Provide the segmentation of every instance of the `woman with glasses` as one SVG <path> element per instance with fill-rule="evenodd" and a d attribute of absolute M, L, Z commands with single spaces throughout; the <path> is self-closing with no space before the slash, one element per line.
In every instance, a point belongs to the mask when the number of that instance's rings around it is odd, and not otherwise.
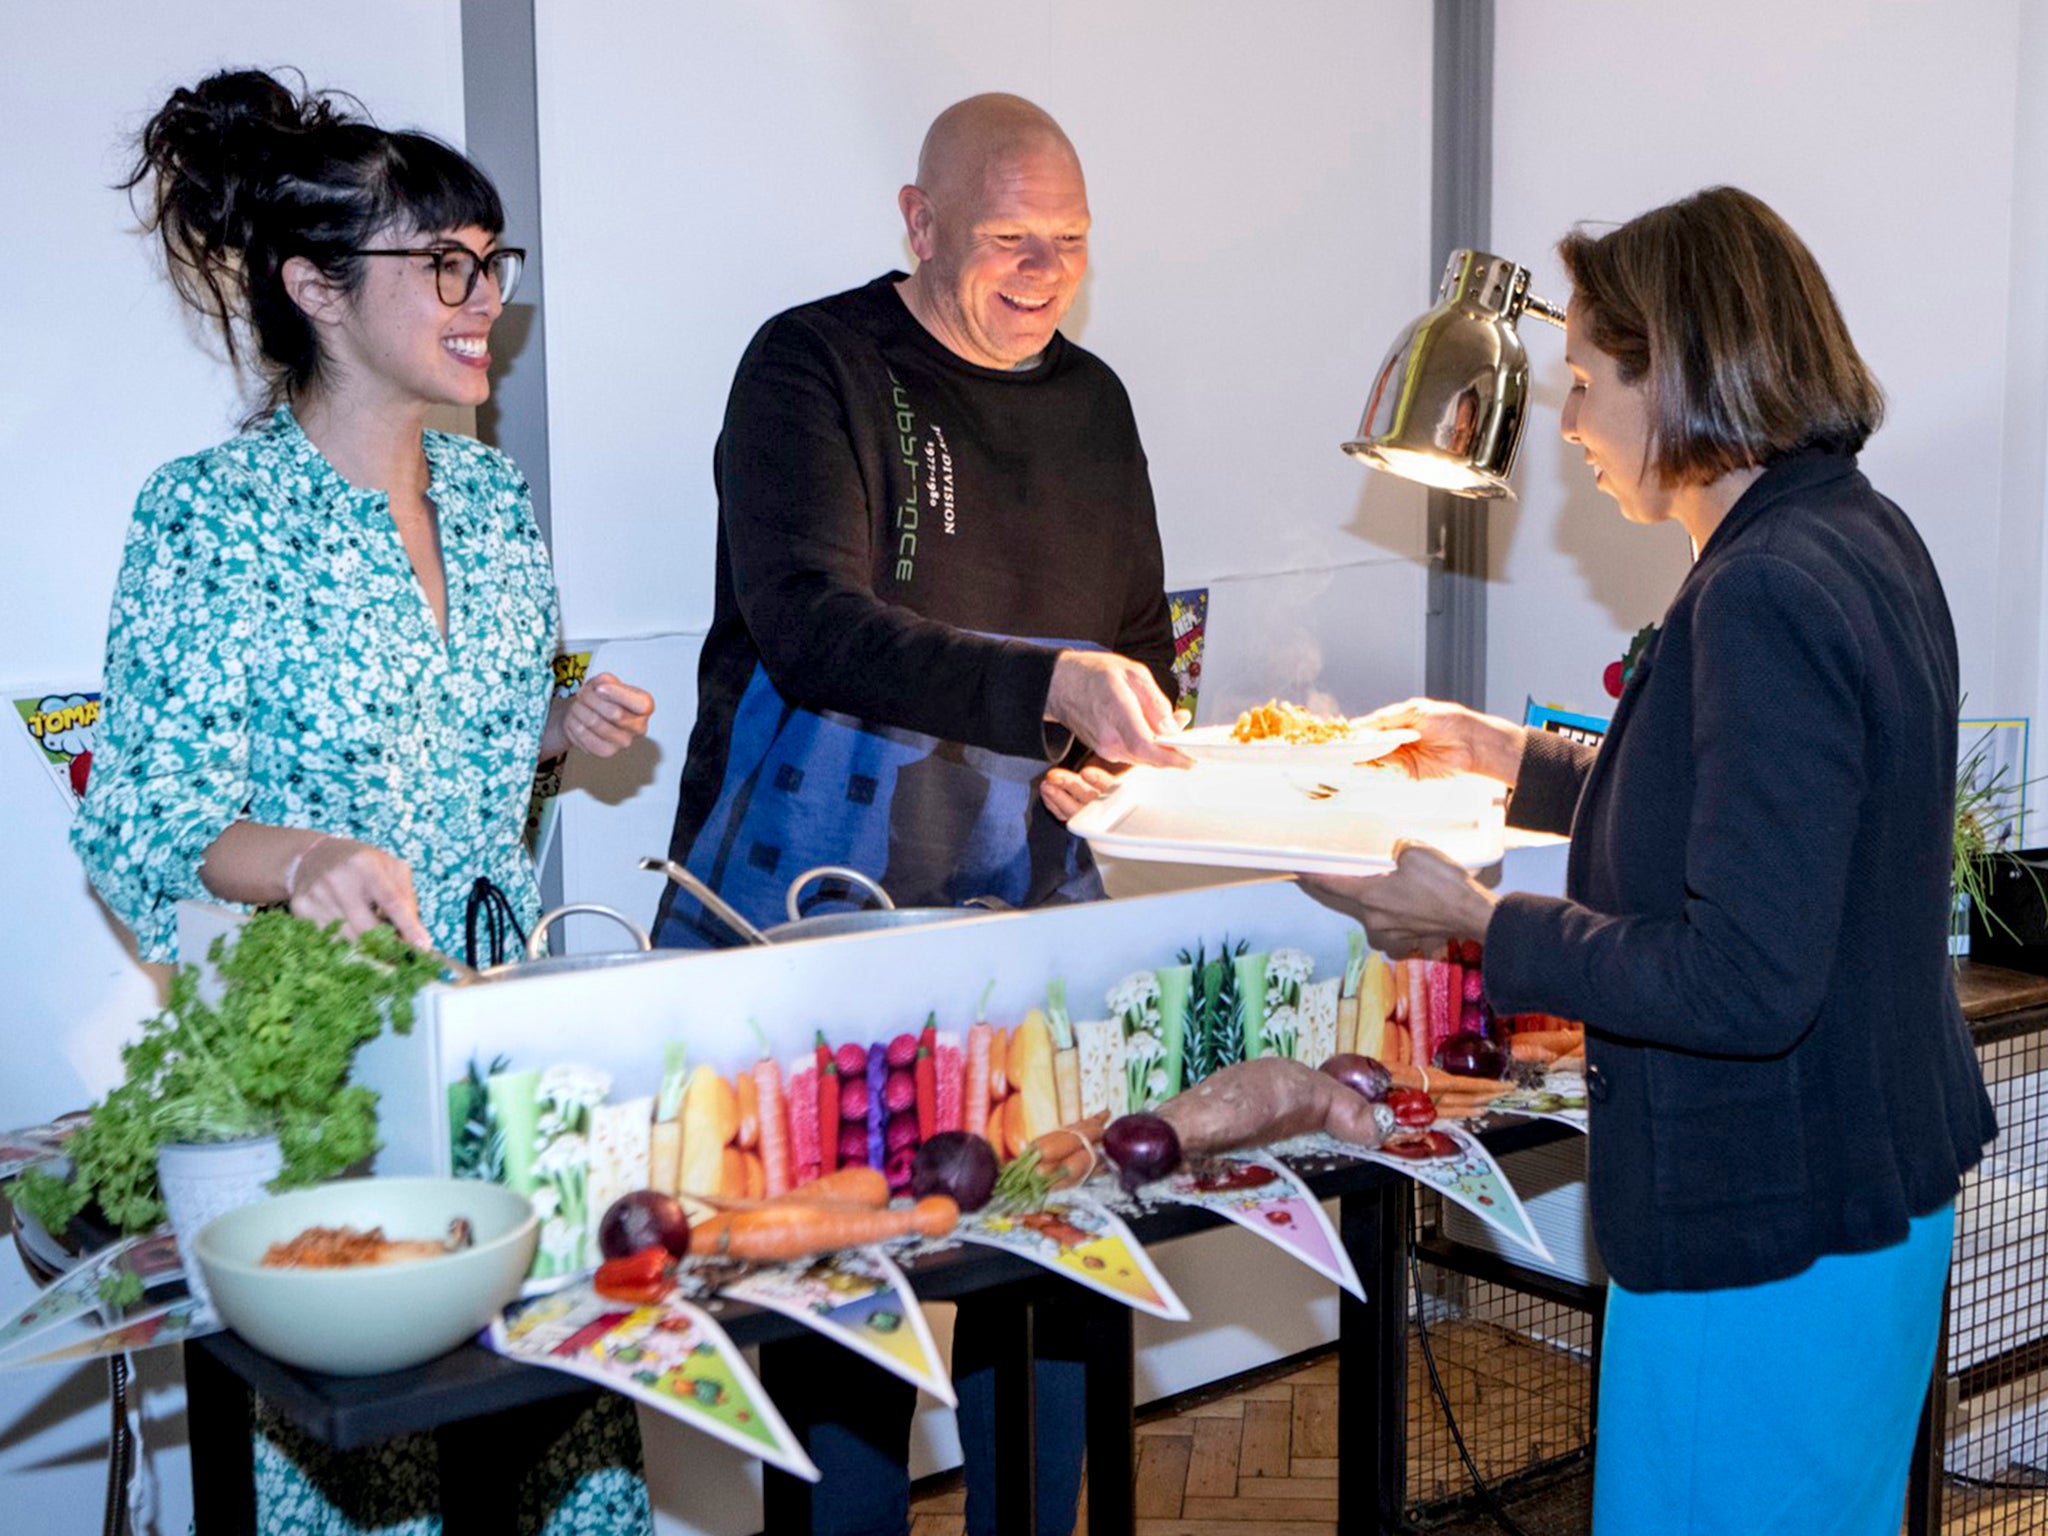
<path fill-rule="evenodd" d="M 384 922 L 418 946 L 462 953 L 473 896 L 496 889 L 527 924 L 540 904 L 522 833 L 537 761 L 574 747 L 608 757 L 644 733 L 653 700 L 606 674 L 550 705 L 557 613 L 553 575 L 522 476 L 504 456 L 474 440 L 425 428 L 434 407 L 474 407 L 488 398 L 489 335 L 518 277 L 523 253 L 499 243 L 504 210 L 488 178 L 454 149 L 421 133 L 384 131 L 317 93 L 298 95 L 263 72 L 227 72 L 175 92 L 144 129 L 131 186 L 150 189 L 146 223 L 162 237 L 174 285 L 260 377 L 269 407 L 229 442 L 162 466 L 142 489 L 126 544 L 110 622 L 100 749 L 72 839 L 96 887 L 152 962 L 174 959 L 174 902 L 186 898 L 275 906 L 355 934 Z M 439 1529 L 432 1442 L 417 1438 L 347 1458 L 326 1453 L 260 1413 L 256 1462 L 261 1528 L 278 1533 Z M 530 1527 L 551 1533 L 645 1531 L 650 1523 L 631 1406 L 608 1396 L 573 1427 L 524 1489 Z"/>

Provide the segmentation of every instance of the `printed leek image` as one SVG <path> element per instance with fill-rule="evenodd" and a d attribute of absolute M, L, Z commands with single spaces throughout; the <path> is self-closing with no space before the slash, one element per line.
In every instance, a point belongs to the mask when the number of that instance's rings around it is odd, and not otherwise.
<path fill-rule="evenodd" d="M 536 1277 L 575 1274 L 593 1262 L 589 1192 L 592 1110 L 604 1101 L 610 1090 L 610 1077 L 594 1068 L 562 1063 L 541 1073 L 536 1092 L 531 1197 L 541 1224 L 539 1251 L 533 1272 Z"/>
<path fill-rule="evenodd" d="M 1126 1083 L 1126 1105 L 1133 1112 L 1152 1107 L 1167 1097 L 1167 1082 L 1163 1064 L 1159 979 L 1153 971 L 1138 971 L 1126 976 L 1107 993 L 1107 1007 L 1122 1029 Z"/>

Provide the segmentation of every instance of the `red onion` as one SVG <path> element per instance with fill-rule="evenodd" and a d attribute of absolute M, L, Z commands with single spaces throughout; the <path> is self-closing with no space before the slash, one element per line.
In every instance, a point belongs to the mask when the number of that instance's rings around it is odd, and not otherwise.
<path fill-rule="evenodd" d="M 940 1132 L 918 1148 L 911 1164 L 910 1190 L 919 1200 L 935 1193 L 950 1196 L 964 1213 L 981 1209 L 990 1200 L 999 1169 L 996 1156 L 986 1139 L 965 1131 Z"/>
<path fill-rule="evenodd" d="M 1326 1060 L 1318 1069 L 1374 1102 L 1384 1101 L 1391 1086 L 1391 1074 L 1381 1062 L 1369 1056 L 1352 1053 L 1339 1053 Z"/>

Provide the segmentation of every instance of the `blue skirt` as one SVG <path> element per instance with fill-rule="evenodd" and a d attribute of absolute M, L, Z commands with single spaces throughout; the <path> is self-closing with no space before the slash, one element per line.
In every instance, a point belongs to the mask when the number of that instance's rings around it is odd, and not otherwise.
<path fill-rule="evenodd" d="M 1633 1293 L 1611 1283 L 1605 1318 L 1594 1492 L 1594 1536 L 1897 1536 L 1911 1449 L 1931 1374 L 1954 1226 L 1953 1205 L 1911 1222 L 1907 1241 L 1873 1253 L 1825 1256 L 1796 1277 L 1755 1286 L 1698 1292 Z"/>

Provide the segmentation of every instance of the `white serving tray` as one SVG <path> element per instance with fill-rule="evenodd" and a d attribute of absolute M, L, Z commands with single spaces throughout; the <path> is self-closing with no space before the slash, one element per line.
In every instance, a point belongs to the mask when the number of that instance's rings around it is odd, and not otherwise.
<path fill-rule="evenodd" d="M 1395 842 L 1405 839 L 1428 844 L 1470 870 L 1498 864 L 1505 848 L 1504 799 L 1501 785 L 1471 774 L 1416 782 L 1389 770 L 1320 773 L 1204 762 L 1189 770 L 1134 768 L 1125 774 L 1115 791 L 1078 812 L 1068 827 L 1103 853 L 1129 859 L 1325 874 L 1369 873 L 1390 868 Z"/>

